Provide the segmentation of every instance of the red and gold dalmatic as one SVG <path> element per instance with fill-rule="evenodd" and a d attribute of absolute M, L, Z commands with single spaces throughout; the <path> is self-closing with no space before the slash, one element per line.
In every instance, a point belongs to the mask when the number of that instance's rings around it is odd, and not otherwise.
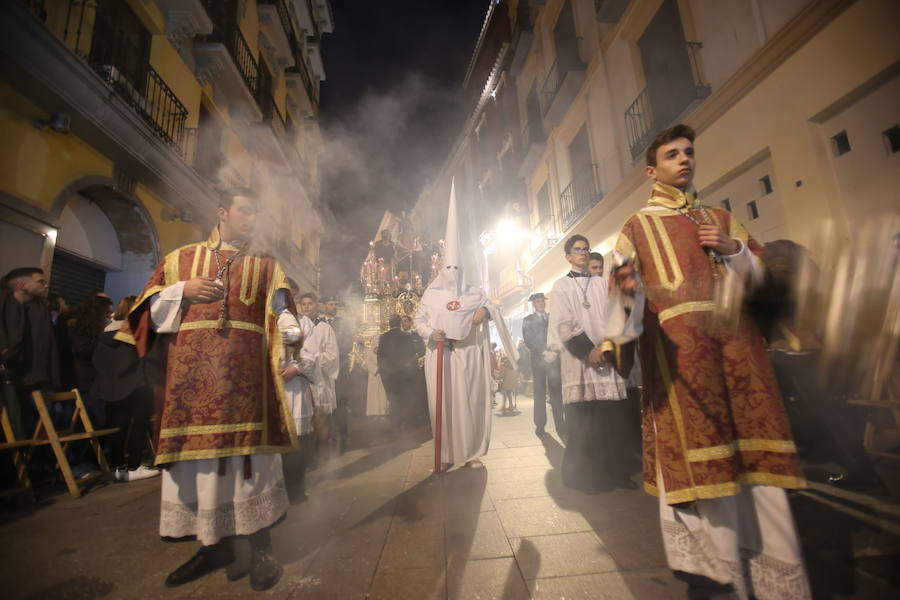
<path fill-rule="evenodd" d="M 736 328 L 720 329 L 713 326 L 714 271 L 710 258 L 698 243 L 697 224 L 676 209 L 687 211 L 701 224 L 706 218 L 694 195 L 656 182 L 649 205 L 631 217 L 623 227 L 616 249 L 625 256 L 633 257 L 644 286 L 647 301 L 639 344 L 643 370 L 643 448 L 646 491 L 658 495 L 657 472 L 662 474 L 667 504 L 736 495 L 742 484 L 760 484 L 792 489 L 806 486 L 775 376 L 766 354 L 765 342 L 751 318 L 742 316 Z M 727 211 L 706 207 L 705 215 L 761 258 L 762 248 Z"/>
<path fill-rule="evenodd" d="M 165 382 L 157 387 L 156 416 L 159 420 L 156 464 L 189 460 L 291 451 L 297 447 L 297 438 L 280 376 L 281 338 L 276 327 L 277 317 L 273 309 L 273 300 L 278 290 L 285 290 L 290 304 L 290 292 L 283 270 L 274 259 L 250 253 L 238 255 L 230 266 L 228 279 L 228 303 L 224 327 L 218 328 L 223 300 L 206 304 L 184 304 L 178 333 L 157 336 L 150 325 L 150 298 L 173 284 L 200 276 L 217 278 L 216 248 L 222 267 L 239 249 L 221 242 L 215 229 L 208 241 L 185 246 L 169 254 L 151 277 L 116 339 L 135 344 L 143 357 L 154 343 L 164 344 Z"/>

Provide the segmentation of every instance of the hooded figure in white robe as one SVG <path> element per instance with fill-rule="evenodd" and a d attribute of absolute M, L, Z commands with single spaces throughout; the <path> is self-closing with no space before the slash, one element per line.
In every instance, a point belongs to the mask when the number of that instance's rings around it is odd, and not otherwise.
<path fill-rule="evenodd" d="M 456 464 L 467 463 L 474 468 L 482 467 L 479 458 L 487 452 L 491 433 L 491 397 L 490 354 L 488 324 L 489 303 L 486 294 L 480 289 L 467 284 L 463 273 L 456 216 L 456 202 L 454 184 L 452 184 L 448 215 L 443 266 L 439 275 L 430 283 L 423 296 L 414 320 L 415 326 L 422 339 L 426 341 L 425 370 L 430 416 L 433 431 L 435 427 L 438 353 L 438 339 L 443 337 L 443 373 L 441 462 Z"/>

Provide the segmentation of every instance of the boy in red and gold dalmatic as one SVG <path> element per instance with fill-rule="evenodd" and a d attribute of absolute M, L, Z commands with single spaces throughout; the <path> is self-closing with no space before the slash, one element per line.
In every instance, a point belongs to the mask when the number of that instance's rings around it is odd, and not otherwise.
<path fill-rule="evenodd" d="M 761 280 L 764 273 L 761 248 L 729 211 L 701 206 L 692 182 L 695 174 L 694 133 L 690 127 L 679 125 L 661 132 L 647 150 L 646 175 L 654 181 L 648 204 L 626 221 L 616 247 L 620 266 L 613 275 L 621 308 L 631 304 L 630 316 L 620 318 L 621 331 L 606 334 L 618 344 L 638 338 L 643 376 L 643 443 L 645 490 L 660 497 L 661 527 L 669 566 L 674 570 L 711 579 L 721 585 L 739 598 L 804 599 L 811 595 L 785 490 L 806 487 L 777 382 L 766 354 L 765 342 L 753 320 L 740 310 L 741 290 Z M 725 305 L 735 307 L 728 319 Z"/>

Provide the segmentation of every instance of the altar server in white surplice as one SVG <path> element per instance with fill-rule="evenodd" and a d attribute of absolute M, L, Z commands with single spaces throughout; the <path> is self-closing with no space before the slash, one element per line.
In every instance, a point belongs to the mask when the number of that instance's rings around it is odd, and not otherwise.
<path fill-rule="evenodd" d="M 442 270 L 430 284 L 423 296 L 414 321 L 417 331 L 426 342 L 425 369 L 431 423 L 434 431 L 437 386 L 438 342 L 443 342 L 443 402 L 441 463 L 466 464 L 472 468 L 482 468 L 480 458 L 488 451 L 491 429 L 491 390 L 489 334 L 487 324 L 489 317 L 489 300 L 482 290 L 466 284 L 462 266 L 457 224 L 455 189 L 451 183 L 451 190 Z"/>
<path fill-rule="evenodd" d="M 552 291 L 552 308 L 548 331 L 548 346 L 560 353 L 562 388 L 568 438 L 561 468 L 563 484 L 593 494 L 616 487 L 633 489 L 637 487 L 627 476 L 623 435 L 627 425 L 625 409 L 626 383 L 604 359 L 608 297 L 608 285 L 604 277 L 592 277 L 588 270 L 589 241 L 583 236 L 577 234 L 570 237 L 564 245 L 566 258 L 571 267 L 570 272 L 555 282 Z"/>

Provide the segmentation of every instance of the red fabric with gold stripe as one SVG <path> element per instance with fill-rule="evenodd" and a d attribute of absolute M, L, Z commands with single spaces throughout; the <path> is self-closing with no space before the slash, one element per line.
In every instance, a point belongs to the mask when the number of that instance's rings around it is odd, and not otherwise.
<path fill-rule="evenodd" d="M 657 470 L 662 474 L 668 504 L 737 494 L 741 484 L 762 484 L 790 488 L 805 487 L 787 416 L 761 334 L 752 320 L 744 315 L 736 329 L 724 331 L 713 324 L 714 277 L 709 258 L 697 242 L 697 224 L 672 209 L 654 208 L 640 211 L 625 223 L 616 249 L 634 258 L 648 298 L 640 344 L 644 390 L 643 413 L 645 488 L 652 493 L 658 493 Z M 706 209 L 708 216 L 748 246 L 759 257 L 762 249 L 725 210 Z M 690 214 L 703 223 L 703 213 L 696 209 Z"/>
<path fill-rule="evenodd" d="M 206 304 L 190 304 L 183 307 L 179 333 L 156 336 L 149 326 L 149 298 L 166 287 L 197 276 L 216 277 L 216 260 L 212 249 L 219 243 L 215 236 L 209 242 L 190 245 L 171 253 L 150 279 L 143 294 L 118 337 L 135 343 L 143 355 L 156 343 L 163 345 L 165 381 L 160 390 L 156 413 L 159 431 L 156 462 L 161 464 L 184 460 L 289 451 L 296 446 L 296 435 L 290 418 L 278 369 L 281 353 L 281 342 L 271 302 L 280 288 L 290 295 L 282 270 L 273 259 L 256 255 L 239 255 L 231 265 L 228 280 L 227 320 L 223 329 L 217 327 L 223 301 Z M 221 265 L 237 251 L 232 247 L 222 244 L 219 261 Z"/>

